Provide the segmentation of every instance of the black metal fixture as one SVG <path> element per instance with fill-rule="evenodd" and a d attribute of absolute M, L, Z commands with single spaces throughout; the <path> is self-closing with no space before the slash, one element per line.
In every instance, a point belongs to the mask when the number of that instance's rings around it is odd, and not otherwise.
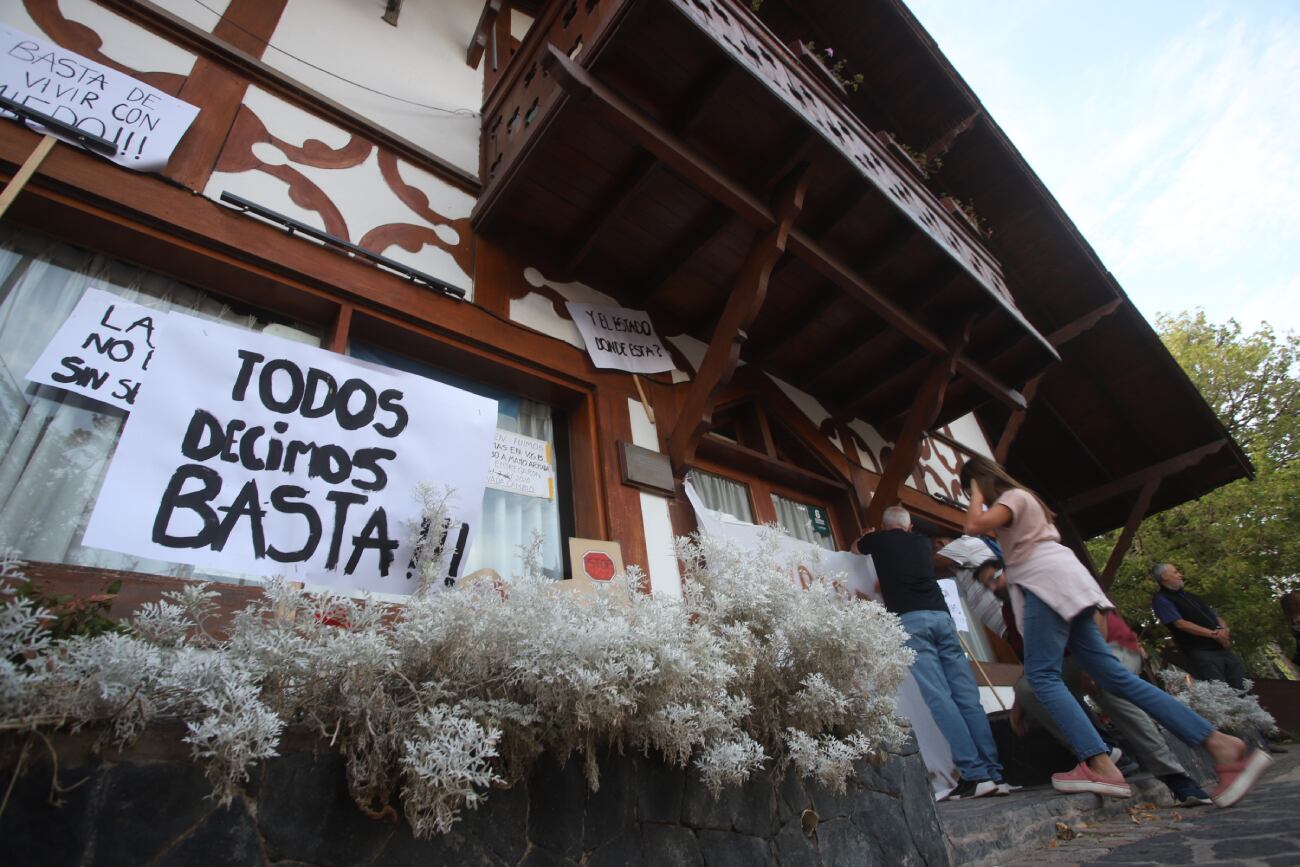
<path fill-rule="evenodd" d="M 362 258 L 399 274 L 414 282 L 423 284 L 458 300 L 464 300 L 466 294 L 465 290 L 376 253 L 365 249 L 350 242 L 228 192 L 222 192 L 220 200 L 242 211 L 281 225 L 290 233 L 297 232 L 314 239 L 350 257 Z"/>
<path fill-rule="evenodd" d="M 117 147 L 113 142 L 78 128 L 44 113 L 5 97 L 0 96 L 0 108 L 17 116 L 16 121 L 28 120 L 41 125 L 51 133 L 63 138 L 69 139 L 87 149 L 104 157 L 111 158 L 117 155 Z"/>

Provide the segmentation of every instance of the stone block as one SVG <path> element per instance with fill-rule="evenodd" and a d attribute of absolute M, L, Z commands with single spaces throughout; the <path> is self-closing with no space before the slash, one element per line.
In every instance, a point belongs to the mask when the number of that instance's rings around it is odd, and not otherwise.
<path fill-rule="evenodd" d="M 249 814 L 244 799 L 238 796 L 230 805 L 213 810 L 203 822 L 169 849 L 154 863 L 156 867 L 186 867 L 221 864 L 230 867 L 260 867 L 265 863 L 255 824 Z"/>
<path fill-rule="evenodd" d="M 734 830 L 753 836 L 771 837 L 779 826 L 776 811 L 777 792 L 770 771 L 765 770 L 755 774 L 742 786 L 725 786 L 715 799 L 696 771 L 688 770 L 682 821 L 688 827 L 721 830 Z"/>
<path fill-rule="evenodd" d="M 797 820 L 805 810 L 813 807 L 812 798 L 797 770 L 790 764 L 780 782 L 777 793 L 777 816 L 779 823 L 788 823 L 792 817 Z"/>
<path fill-rule="evenodd" d="M 552 756 L 544 755 L 539 758 L 532 777 L 529 782 L 530 806 L 528 825 L 528 837 L 531 842 L 552 852 L 574 860 L 581 858 L 583 847 L 583 826 L 587 787 L 579 756 L 573 754 L 562 767 Z"/>
<path fill-rule="evenodd" d="M 817 828 L 817 841 L 822 863 L 828 865 L 853 865 L 857 867 L 883 867 L 887 862 L 870 834 L 849 818 L 838 818 L 822 822 Z"/>
<path fill-rule="evenodd" d="M 648 757 L 637 754 L 633 759 L 637 789 L 637 817 L 640 822 L 675 824 L 681 821 L 682 809 L 687 777 L 687 769 L 670 764 L 654 755 Z"/>
<path fill-rule="evenodd" d="M 652 864 L 663 864 L 675 867 L 703 867 L 704 863 L 696 835 L 687 828 L 671 825 L 658 825 L 650 824 L 641 826 L 644 847 L 648 861 Z"/>
<path fill-rule="evenodd" d="M 521 862 L 519 862 L 519 867 L 576 867 L 577 862 L 568 859 L 542 848 L 534 846 L 528 850 Z"/>
<path fill-rule="evenodd" d="M 208 797 L 213 789 L 201 768 L 189 762 L 161 761 L 127 761 L 107 771 L 95 825 L 95 836 L 90 864 L 94 867 L 114 867 L 118 865 L 139 865 L 152 860 L 214 809 L 215 802 Z"/>
<path fill-rule="evenodd" d="M 630 758 L 606 749 L 600 757 L 600 787 L 598 791 L 588 791 L 586 797 L 583 848 L 589 851 L 601 847 L 617 834 L 631 830 L 635 811 L 637 782 L 635 765 Z"/>
<path fill-rule="evenodd" d="M 815 840 L 816 836 L 811 839 L 804 834 L 800 816 L 796 815 L 782 826 L 774 840 L 777 862 L 782 867 L 821 867 L 822 862 L 820 858 Z"/>
<path fill-rule="evenodd" d="M 757 837 L 734 833 L 709 830 L 703 830 L 696 833 L 705 867 L 757 867 L 775 864 L 772 846 L 768 841 Z"/>
<path fill-rule="evenodd" d="M 923 863 L 932 867 L 949 864 L 951 859 L 944 832 L 940 824 L 933 791 L 923 759 L 918 753 L 896 761 L 903 775 L 900 802 L 914 849 L 920 856 Z"/>
<path fill-rule="evenodd" d="M 649 867 L 654 864 L 667 863 L 647 856 L 644 841 L 639 829 L 629 827 L 619 832 L 598 848 L 588 853 L 584 863 L 585 867 Z"/>
<path fill-rule="evenodd" d="M 383 848 L 394 830 L 394 825 L 370 819 L 359 810 L 348 793 L 343 758 L 328 752 L 315 757 L 307 753 L 292 753 L 267 762 L 257 813 L 258 825 L 271 860 L 295 859 L 332 867 L 368 862 Z"/>
<path fill-rule="evenodd" d="M 102 769 L 96 765 L 59 769 L 59 783 L 66 787 L 85 781 L 60 795 L 61 806 L 49 804 L 53 767 L 46 761 L 29 766 L 14 785 L 7 807 L 0 815 L 0 838 L 3 842 L 4 859 L 10 863 L 40 867 L 81 863 L 82 854 L 89 845 L 94 818 L 94 809 L 103 780 Z M 12 769 L 0 774 L 0 793 L 8 790 L 12 777 Z"/>

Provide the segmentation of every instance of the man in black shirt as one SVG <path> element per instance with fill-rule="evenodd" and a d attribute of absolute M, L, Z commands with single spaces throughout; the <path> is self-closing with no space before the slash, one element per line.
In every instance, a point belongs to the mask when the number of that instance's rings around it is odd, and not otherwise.
<path fill-rule="evenodd" d="M 1231 648 L 1231 633 L 1226 623 L 1208 603 L 1184 588 L 1184 576 L 1173 564 L 1159 563 L 1152 567 L 1152 575 L 1159 586 L 1152 599 L 1152 607 L 1159 620 L 1169 628 L 1176 645 L 1186 657 L 1190 674 L 1196 679 L 1224 681 L 1237 690 L 1244 690 L 1244 671 L 1240 661 Z"/>
<path fill-rule="evenodd" d="M 993 736 L 979 698 L 979 692 L 934 573 L 932 545 L 928 537 L 911 531 L 911 517 L 905 508 L 895 506 L 884 510 L 882 531 L 866 533 L 856 544 L 858 552 L 871 556 L 887 610 L 897 615 L 909 636 L 906 644 L 917 655 L 911 671 L 937 726 L 949 744 L 961 781 L 948 797 L 954 799 L 1009 793 L 1001 782 L 1001 766 Z"/>

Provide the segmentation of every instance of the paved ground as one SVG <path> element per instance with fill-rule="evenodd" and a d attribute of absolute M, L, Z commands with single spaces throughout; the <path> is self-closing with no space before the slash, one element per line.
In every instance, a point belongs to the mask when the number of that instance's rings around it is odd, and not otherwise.
<path fill-rule="evenodd" d="M 1001 861 L 1001 867 L 1036 867 L 1040 865 L 1118 864 L 1131 865 L 1231 865 L 1279 867 L 1283 865 L 1300 865 L 1300 745 L 1291 744 L 1286 754 L 1274 755 L 1275 762 L 1246 800 L 1231 809 L 1130 806 L 1125 815 L 1094 822 L 1079 821 L 1058 824 L 1058 839 L 1048 845 L 1022 851 Z"/>

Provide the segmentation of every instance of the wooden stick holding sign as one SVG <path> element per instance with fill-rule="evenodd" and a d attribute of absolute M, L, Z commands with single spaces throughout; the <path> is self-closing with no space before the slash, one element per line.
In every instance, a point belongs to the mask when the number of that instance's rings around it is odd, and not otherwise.
<path fill-rule="evenodd" d="M 40 165 L 52 150 L 58 139 L 52 135 L 46 134 L 39 142 L 0 195 L 0 218 L 2 218 L 22 190 L 37 171 Z"/>
<path fill-rule="evenodd" d="M 1001 709 L 1006 712 L 1008 709 L 998 693 L 997 689 L 991 682 L 989 676 L 978 659 L 971 651 L 958 631 L 957 636 L 964 651 L 973 663 L 984 680 L 984 684 L 990 688 Z"/>
<path fill-rule="evenodd" d="M 634 373 L 632 377 L 640 399 L 649 421 L 652 425 L 656 424 L 653 410 L 648 401 L 639 376 Z"/>

